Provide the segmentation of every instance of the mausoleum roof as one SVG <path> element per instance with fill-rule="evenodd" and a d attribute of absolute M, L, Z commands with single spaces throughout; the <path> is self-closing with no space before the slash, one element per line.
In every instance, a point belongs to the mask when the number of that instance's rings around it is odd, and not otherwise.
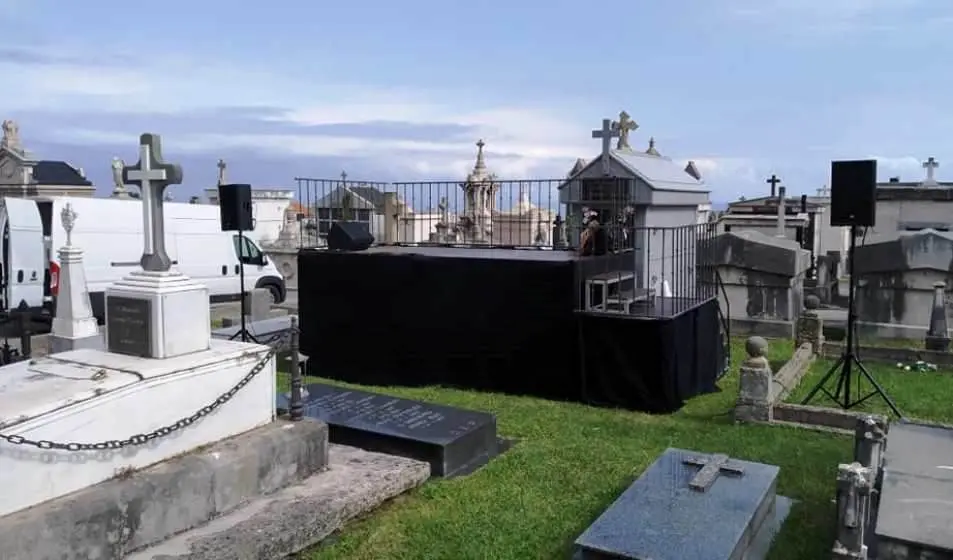
<path fill-rule="evenodd" d="M 610 151 L 611 158 L 616 161 L 635 176 L 644 180 L 651 188 L 659 190 L 681 191 L 703 193 L 711 191 L 703 180 L 695 178 L 684 168 L 668 157 L 642 152 L 638 152 L 631 149 L 615 149 Z M 602 156 L 601 154 L 569 176 L 567 181 L 574 179 L 594 165 L 601 165 Z M 567 183 L 562 183 L 561 188 Z"/>

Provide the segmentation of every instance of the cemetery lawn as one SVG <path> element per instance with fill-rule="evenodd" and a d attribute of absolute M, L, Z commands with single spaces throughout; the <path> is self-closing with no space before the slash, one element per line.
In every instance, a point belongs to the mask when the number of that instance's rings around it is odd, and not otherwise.
<path fill-rule="evenodd" d="M 883 388 L 907 419 L 953 424 L 953 408 L 949 405 L 953 399 L 953 371 L 941 369 L 929 372 L 905 372 L 895 364 L 864 360 L 862 349 L 859 357 L 871 375 Z M 827 372 L 835 362 L 827 359 L 817 359 L 802 379 L 799 385 L 785 401 L 799 404 Z M 879 396 L 875 396 L 850 410 L 883 414 L 890 418 L 894 418 L 889 408 Z M 874 389 L 855 367 L 852 376 L 852 400 L 856 400 L 870 393 Z M 830 398 L 820 392 L 808 403 L 815 406 L 838 408 Z M 838 372 L 824 385 L 832 394 L 835 390 Z"/>
<path fill-rule="evenodd" d="M 726 453 L 735 458 L 780 466 L 779 493 L 798 501 L 772 549 L 771 560 L 814 560 L 828 556 L 833 540 L 836 465 L 850 461 L 853 441 L 843 436 L 787 427 L 734 425 L 731 416 L 737 392 L 737 368 L 744 355 L 742 338 L 733 342 L 731 373 L 720 382 L 722 392 L 693 399 L 681 412 L 666 417 L 535 399 L 438 388 L 365 388 L 397 396 L 492 412 L 497 415 L 500 436 L 519 440 L 512 449 L 472 475 L 452 480 L 432 480 L 421 488 L 401 496 L 298 558 L 313 560 L 416 560 L 552 559 L 569 558 L 574 540 L 668 447 Z M 775 363 L 785 361 L 792 353 L 791 343 L 772 342 L 770 360 Z M 707 531 L 702 527 L 685 527 L 686 532 Z"/>

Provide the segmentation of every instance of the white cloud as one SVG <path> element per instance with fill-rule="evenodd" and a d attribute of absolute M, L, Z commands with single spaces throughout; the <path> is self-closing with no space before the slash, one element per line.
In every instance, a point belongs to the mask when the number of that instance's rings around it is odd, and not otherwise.
<path fill-rule="evenodd" d="M 59 142 L 130 145 L 141 131 L 126 130 L 116 112 L 176 113 L 190 110 L 229 107 L 288 107 L 286 113 L 268 119 L 297 125 L 368 124 L 385 121 L 422 125 L 463 125 L 473 130 L 445 142 L 299 134 L 260 134 L 252 129 L 243 134 L 224 134 L 214 130 L 180 136 L 164 134 L 167 146 L 186 151 L 220 153 L 231 148 L 248 148 L 284 155 L 361 157 L 374 158 L 395 169 L 427 169 L 437 173 L 457 173 L 472 167 L 476 139 L 485 138 L 491 169 L 500 176 L 535 171 L 563 174 L 575 158 L 589 156 L 596 150 L 585 123 L 572 122 L 557 116 L 557 108 L 546 108 L 543 102 L 533 107 L 513 107 L 473 103 L 447 92 L 392 90 L 375 91 L 365 87 L 320 84 L 249 68 L 236 69 L 169 58 L 148 67 L 126 68 L 109 65 L 78 65 L 58 63 L 52 53 L 44 53 L 54 62 L 32 66 L 16 61 L 0 62 L 0 73 L 18 76 L 18 88 L 0 88 L 0 105 L 7 111 L 36 111 L 63 113 L 65 125 L 52 132 Z M 69 112 L 103 113 L 102 125 L 90 131 L 70 127 Z M 493 161 L 493 153 L 507 155 Z M 30 123 L 21 123 L 21 129 L 28 129 Z"/>

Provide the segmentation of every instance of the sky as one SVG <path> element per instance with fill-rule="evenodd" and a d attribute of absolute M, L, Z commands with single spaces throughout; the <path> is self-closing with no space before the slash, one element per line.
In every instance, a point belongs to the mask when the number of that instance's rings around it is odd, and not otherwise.
<path fill-rule="evenodd" d="M 718 203 L 767 193 L 766 177 L 777 173 L 790 194 L 813 193 L 828 181 L 831 159 L 878 158 L 880 178 L 922 179 L 921 162 L 932 155 L 940 161 L 937 178 L 944 180 L 945 155 L 953 156 L 952 72 L 946 71 L 953 56 L 953 3 L 936 0 L 605 0 L 590 4 L 557 0 L 451 2 L 432 0 L 322 2 L 287 0 L 242 4 L 220 0 L 169 0 L 141 3 L 113 0 L 0 0 L 0 71 L 5 78 L 0 93 L 0 117 L 17 120 L 24 146 L 40 159 L 65 160 L 82 169 L 104 194 L 112 188 L 110 165 L 113 156 L 135 163 L 139 133 L 152 132 L 162 135 L 165 160 L 183 164 L 185 181 L 173 194 L 183 199 L 215 184 L 219 157 L 228 163 L 228 180 L 263 187 L 295 187 L 295 177 L 336 178 L 345 170 L 352 180 L 403 181 L 459 179 L 472 167 L 478 138 L 485 139 L 489 169 L 505 179 L 561 179 L 578 158 L 594 158 L 601 148 L 589 133 L 624 108 L 639 125 L 629 142 L 639 150 L 654 136 L 658 151 L 680 163 L 695 160 Z"/>

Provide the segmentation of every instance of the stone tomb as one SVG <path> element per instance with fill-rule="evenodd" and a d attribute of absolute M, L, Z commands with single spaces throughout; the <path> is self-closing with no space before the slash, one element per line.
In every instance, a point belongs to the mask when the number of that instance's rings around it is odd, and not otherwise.
<path fill-rule="evenodd" d="M 305 415 L 326 422 L 329 426 L 330 442 L 429 462 L 432 476 L 450 477 L 467 474 L 486 464 L 501 451 L 505 443 L 498 440 L 495 417 L 488 413 L 467 410 L 399 398 L 324 384 L 306 385 L 308 397 L 305 403 Z M 288 400 L 286 396 L 279 396 L 278 409 L 288 410 Z"/>
<path fill-rule="evenodd" d="M 754 231 L 733 231 L 718 236 L 711 240 L 714 261 L 717 266 L 725 289 L 717 290 L 721 309 L 729 309 L 732 323 L 732 332 L 758 334 L 764 336 L 793 337 L 794 323 L 799 317 L 803 295 L 804 278 L 810 267 L 810 253 L 802 249 L 795 241 L 770 236 Z"/>
<path fill-rule="evenodd" d="M 887 441 L 881 490 L 875 532 L 877 545 L 877 557 L 883 560 L 911 560 L 923 558 L 934 560 L 953 560 L 953 462 L 953 429 L 947 427 L 922 425 L 901 422 L 891 424 Z"/>
<path fill-rule="evenodd" d="M 144 228 L 143 267 L 107 289 L 106 351 L 84 348 L 0 368 L 0 484 L 5 489 L 0 496 L 0 517 L 105 481 L 122 473 L 139 469 L 270 423 L 275 419 L 275 356 L 268 346 L 210 339 L 208 289 L 174 270 L 164 248 L 162 209 L 164 187 L 181 182 L 181 168 L 162 162 L 159 137 L 145 133 L 140 140 L 138 165 L 123 168 L 124 181 L 141 186 Z"/>
<path fill-rule="evenodd" d="M 579 560 L 627 559 L 636 560 L 761 560 L 766 556 L 773 538 L 790 510 L 791 501 L 775 494 L 779 467 L 735 460 L 722 455 L 710 455 L 669 448 L 576 540 L 575 558 Z"/>

